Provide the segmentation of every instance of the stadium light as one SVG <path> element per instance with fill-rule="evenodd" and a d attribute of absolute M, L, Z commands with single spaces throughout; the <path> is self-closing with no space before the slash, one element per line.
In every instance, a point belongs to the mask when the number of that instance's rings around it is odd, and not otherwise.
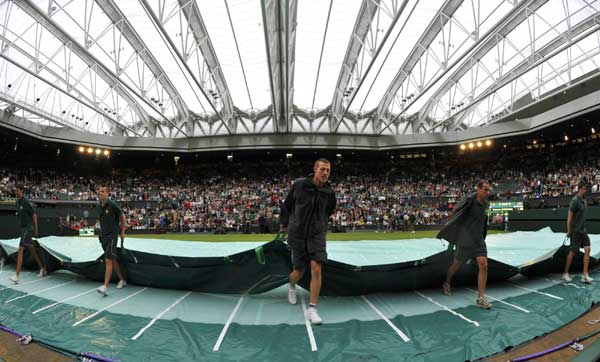
<path fill-rule="evenodd" d="M 460 147 L 461 150 L 466 150 L 466 145 L 465 144 L 461 144 Z"/>
<path fill-rule="evenodd" d="M 469 149 L 473 149 L 475 146 L 475 144 L 473 143 L 469 143 L 468 145 Z"/>
<path fill-rule="evenodd" d="M 477 147 L 480 148 L 481 148 L 483 144 L 481 143 L 483 142 L 479 141 L 477 143 Z"/>
<path fill-rule="evenodd" d="M 94 149 L 90 147 L 87 149 L 87 153 L 89 154 L 93 154 L 94 150 Z"/>
<path fill-rule="evenodd" d="M 96 149 L 95 151 L 96 155 L 100 155 L 102 151 L 100 149 Z"/>
<path fill-rule="evenodd" d="M 81 146 L 78 148 L 79 153 L 80 152 L 81 153 L 85 153 L 85 147 Z"/>
<path fill-rule="evenodd" d="M 110 154 L 111 153 L 107 150 L 104 150 L 103 152 L 104 156 L 108 157 Z"/>
<path fill-rule="evenodd" d="M 492 141 L 490 140 L 486 140 L 485 143 L 486 146 L 490 147 L 492 145 Z"/>

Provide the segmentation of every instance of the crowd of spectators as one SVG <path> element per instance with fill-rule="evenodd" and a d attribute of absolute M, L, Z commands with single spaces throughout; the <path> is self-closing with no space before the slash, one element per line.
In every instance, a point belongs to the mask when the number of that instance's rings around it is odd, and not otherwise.
<path fill-rule="evenodd" d="M 199 231 L 221 229 L 247 231 L 251 224 L 260 224 L 262 230 L 274 231 L 277 226 L 281 203 L 294 179 L 310 172 L 305 162 L 290 163 L 289 159 L 285 164 L 279 162 L 248 164 L 227 163 L 216 165 L 205 164 L 179 169 L 175 172 L 155 170 L 115 170 L 108 176 L 86 175 L 49 169 L 0 169 L 0 197 L 9 197 L 16 182 L 24 183 L 31 199 L 54 200 L 97 201 L 97 189 L 100 184 L 109 184 L 112 198 L 120 202 L 127 216 L 129 227 L 143 229 L 192 230 Z M 595 152 L 584 150 L 560 155 L 553 154 L 540 162 L 540 158 L 514 155 L 496 160 L 492 166 L 487 162 L 474 162 L 470 164 L 454 160 L 426 160 L 404 164 L 387 159 L 374 164 L 347 160 L 334 162 L 331 179 L 338 201 L 332 220 L 334 226 L 350 229 L 374 228 L 381 231 L 410 229 L 416 225 L 442 225 L 451 213 L 453 204 L 474 190 L 473 185 L 481 178 L 490 180 L 496 198 L 517 200 L 571 195 L 577 191 L 577 182 L 584 179 L 590 183 L 592 193 L 600 192 L 600 158 Z"/>

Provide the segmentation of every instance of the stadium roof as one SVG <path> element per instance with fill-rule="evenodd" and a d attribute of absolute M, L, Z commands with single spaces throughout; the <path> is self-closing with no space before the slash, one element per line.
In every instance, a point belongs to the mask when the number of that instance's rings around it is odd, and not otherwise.
<path fill-rule="evenodd" d="M 156 139 L 188 139 L 196 137 L 265 134 L 368 135 L 391 136 L 449 132 L 498 122 L 518 111 L 595 74 L 600 63 L 600 0 L 524 0 L 520 1 L 462 0 L 215 0 L 0 0 L 0 108 L 37 124 L 99 135 Z"/>

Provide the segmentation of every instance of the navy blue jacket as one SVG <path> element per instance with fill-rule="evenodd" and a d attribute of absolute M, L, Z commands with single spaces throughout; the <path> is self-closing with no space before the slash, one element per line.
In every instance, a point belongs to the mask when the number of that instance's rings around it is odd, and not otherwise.
<path fill-rule="evenodd" d="M 284 202 L 286 211 L 289 215 L 289 220 L 287 225 L 288 237 L 288 244 L 293 250 L 297 250 L 300 254 L 326 251 L 326 235 L 328 228 L 328 220 L 335 210 L 336 204 L 335 194 L 329 183 L 327 183 L 321 187 L 317 187 L 312 181 L 312 177 L 300 178 L 295 181 Z"/>

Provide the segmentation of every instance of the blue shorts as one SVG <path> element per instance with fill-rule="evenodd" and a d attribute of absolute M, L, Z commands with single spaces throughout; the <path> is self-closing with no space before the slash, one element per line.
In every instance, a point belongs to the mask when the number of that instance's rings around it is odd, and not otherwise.
<path fill-rule="evenodd" d="M 33 228 L 22 228 L 21 231 L 19 247 L 28 247 L 33 246 L 33 242 L 32 238 L 34 233 Z"/>

